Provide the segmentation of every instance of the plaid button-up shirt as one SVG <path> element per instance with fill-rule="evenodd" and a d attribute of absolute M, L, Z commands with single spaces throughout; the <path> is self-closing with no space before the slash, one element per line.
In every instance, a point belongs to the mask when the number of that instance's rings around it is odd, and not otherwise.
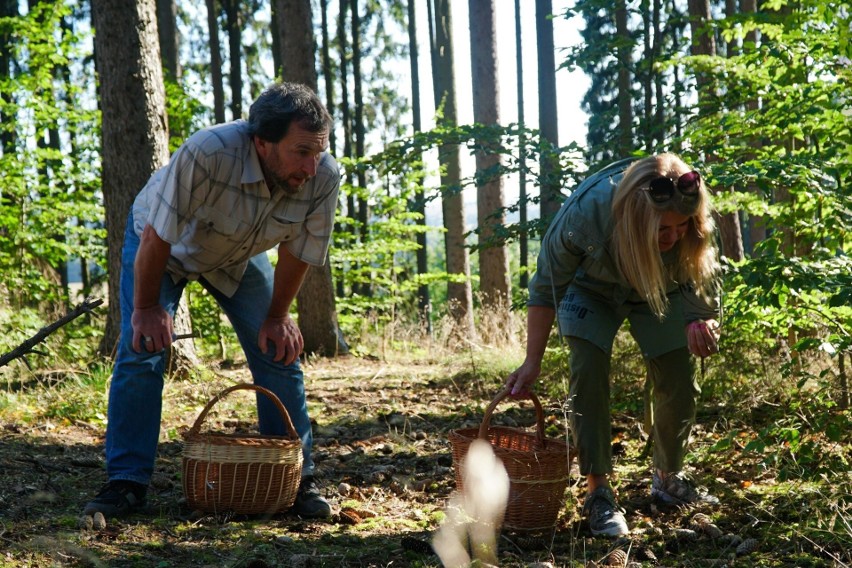
<path fill-rule="evenodd" d="M 282 243 L 296 258 L 313 265 L 322 265 L 326 257 L 332 232 L 340 179 L 338 165 L 331 155 L 323 152 L 315 176 L 307 181 L 296 195 L 288 196 L 281 191 L 271 194 L 266 184 L 256 151 L 245 121 L 236 121 L 201 130 L 189 138 L 173 155 L 169 164 L 155 172 L 135 200 L 133 207 L 134 230 L 140 237 L 146 224 L 150 224 L 158 236 L 172 245 L 167 270 L 175 281 L 185 278 L 195 280 L 202 276 L 216 288 L 228 296 L 235 292 L 251 257 Z"/>

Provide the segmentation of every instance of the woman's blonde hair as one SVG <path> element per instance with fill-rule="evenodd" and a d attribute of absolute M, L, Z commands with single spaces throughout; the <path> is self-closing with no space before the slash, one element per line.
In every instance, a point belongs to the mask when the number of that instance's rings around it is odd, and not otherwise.
<path fill-rule="evenodd" d="M 684 196 L 677 189 L 671 199 L 661 203 L 653 202 L 645 190 L 653 179 L 664 176 L 674 180 L 692 170 L 677 155 L 665 153 L 638 160 L 629 166 L 615 191 L 612 208 L 614 221 L 613 248 L 618 266 L 628 282 L 649 304 L 656 315 L 662 320 L 668 308 L 666 293 L 668 282 L 672 279 L 680 284 L 693 286 L 699 294 L 710 295 L 718 265 L 713 239 L 715 225 L 712 219 L 708 193 L 702 177 L 697 196 Z M 675 211 L 689 217 L 688 231 L 678 244 L 679 258 L 676 265 L 667 270 L 662 261 L 658 241 L 659 224 L 662 214 L 667 211 Z"/>

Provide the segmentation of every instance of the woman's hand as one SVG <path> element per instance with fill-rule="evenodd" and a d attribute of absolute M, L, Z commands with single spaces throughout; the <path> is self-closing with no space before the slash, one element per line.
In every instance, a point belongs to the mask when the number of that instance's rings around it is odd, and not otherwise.
<path fill-rule="evenodd" d="M 509 395 L 515 398 L 522 398 L 528 393 L 530 388 L 540 374 L 541 370 L 540 363 L 533 363 L 525 361 L 520 367 L 509 375 L 506 382 L 506 389 L 509 390 Z"/>
<path fill-rule="evenodd" d="M 699 320 L 689 323 L 686 330 L 687 336 L 688 348 L 691 353 L 702 358 L 710 356 L 718 351 L 718 340 L 720 336 L 720 325 L 716 320 L 711 319 L 707 320 Z"/>

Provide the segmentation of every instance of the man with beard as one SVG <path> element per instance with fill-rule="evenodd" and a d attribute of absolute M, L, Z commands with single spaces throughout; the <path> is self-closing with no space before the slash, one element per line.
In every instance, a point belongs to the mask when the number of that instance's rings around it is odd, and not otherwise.
<path fill-rule="evenodd" d="M 187 281 L 196 280 L 216 299 L 233 325 L 243 349 L 255 384 L 273 391 L 286 407 L 303 444 L 303 475 L 293 511 L 304 518 L 329 518 L 332 510 L 315 485 L 311 453 L 312 435 L 299 359 L 304 339 L 288 312 L 310 265 L 322 265 L 327 255 L 337 201 L 340 177 L 336 160 L 326 152 L 332 119 L 315 94 L 304 85 L 282 83 L 271 86 L 250 106 L 249 118 L 207 128 L 195 133 L 175 152 L 168 165 L 154 173 L 133 203 L 125 234 L 120 285 L 121 331 L 109 395 L 106 453 L 108 482 L 84 509 L 86 515 L 120 516 L 143 508 L 155 461 L 160 426 L 165 358 L 173 339 L 173 316 Z M 260 433 L 268 435 L 288 435 L 281 417 L 273 403 L 260 393 L 257 400 Z M 278 245 L 278 262 L 273 270 L 266 251 Z"/>

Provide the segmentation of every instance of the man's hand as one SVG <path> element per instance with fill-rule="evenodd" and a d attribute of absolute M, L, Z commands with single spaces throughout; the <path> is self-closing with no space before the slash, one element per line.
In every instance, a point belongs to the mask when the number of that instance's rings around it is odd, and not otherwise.
<path fill-rule="evenodd" d="M 687 339 L 689 351 L 694 355 L 704 358 L 718 352 L 718 341 L 720 334 L 720 326 L 716 320 L 710 319 L 708 320 L 700 320 L 692 322 L 687 325 Z"/>
<path fill-rule="evenodd" d="M 506 382 L 506 387 L 509 391 L 510 396 L 514 398 L 522 398 L 528 393 L 530 388 L 540 374 L 541 370 L 540 364 L 535 364 L 525 361 L 521 366 L 509 375 Z"/>
<path fill-rule="evenodd" d="M 268 350 L 268 342 L 272 342 L 275 346 L 275 353 L 274 362 L 282 361 L 285 365 L 289 365 L 296 361 L 303 349 L 304 343 L 301 332 L 295 323 L 288 315 L 284 317 L 268 317 L 263 323 L 259 332 L 258 343 L 262 353 L 266 354 Z"/>
<path fill-rule="evenodd" d="M 131 323 L 133 331 L 132 344 L 133 350 L 140 354 L 142 351 L 153 352 L 162 350 L 171 346 L 173 335 L 173 322 L 171 317 L 161 305 L 157 304 L 147 308 L 136 308 L 132 314 Z"/>

